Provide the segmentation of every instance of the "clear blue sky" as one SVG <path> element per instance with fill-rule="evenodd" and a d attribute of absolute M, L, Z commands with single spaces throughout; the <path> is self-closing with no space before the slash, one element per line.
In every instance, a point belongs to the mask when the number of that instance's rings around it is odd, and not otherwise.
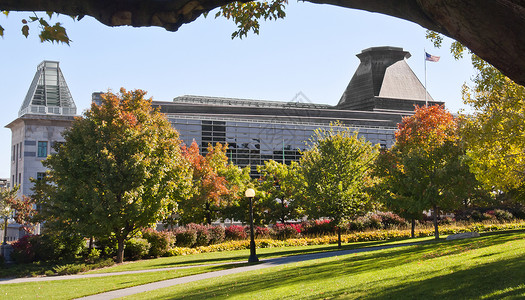
<path fill-rule="evenodd" d="M 185 25 L 177 32 L 168 32 L 161 28 L 107 27 L 88 17 L 76 23 L 65 15 L 58 20 L 64 23 L 73 42 L 68 46 L 40 42 L 35 27 L 27 39 L 20 34 L 20 18 L 31 13 L 11 13 L 8 17 L 0 16 L 0 24 L 6 29 L 4 38 L 0 42 L 0 80 L 2 108 L 0 115 L 1 124 L 5 126 L 15 119 L 39 63 L 44 60 L 58 60 L 79 112 L 89 108 L 92 92 L 111 89 L 117 92 L 120 87 L 146 90 L 154 100 L 170 101 L 175 97 L 186 94 L 255 99 L 291 101 L 298 92 L 303 92 L 312 102 L 336 105 L 359 63 L 355 55 L 365 48 L 377 46 L 395 46 L 410 51 L 412 55 L 408 62 L 420 80 L 424 81 L 424 50 L 441 58 L 440 63 L 427 63 L 427 88 L 435 100 L 444 101 L 452 113 L 466 107 L 461 102 L 461 87 L 464 82 L 469 83 L 473 73 L 469 60 L 455 61 L 448 52 L 449 40 L 445 40 L 443 49 L 435 49 L 425 38 L 425 29 L 416 24 L 383 15 L 325 5 L 291 2 L 287 10 L 287 19 L 262 23 L 260 35 L 250 35 L 242 40 L 231 40 L 230 35 L 237 27 L 229 20 L 201 17 L 193 23 Z M 4 127 L 0 132 L 0 177 L 9 178 L 11 131 Z"/>

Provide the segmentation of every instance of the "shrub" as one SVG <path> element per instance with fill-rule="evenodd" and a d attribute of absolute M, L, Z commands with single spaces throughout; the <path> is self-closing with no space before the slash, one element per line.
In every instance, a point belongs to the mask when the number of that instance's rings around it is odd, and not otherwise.
<path fill-rule="evenodd" d="M 514 217 L 509 211 L 500 209 L 496 209 L 495 211 L 494 209 L 494 215 L 497 219 L 497 220 L 501 222 L 505 221 L 509 221 L 515 218 Z"/>
<path fill-rule="evenodd" d="M 209 243 L 212 244 L 217 244 L 223 242 L 225 238 L 225 229 L 223 226 L 217 225 L 219 226 L 210 226 L 208 231 L 209 233 L 210 240 Z"/>
<path fill-rule="evenodd" d="M 169 232 L 160 232 L 150 228 L 142 231 L 142 237 L 150 243 L 149 256 L 153 257 L 157 257 L 162 256 L 168 251 L 171 245 L 171 240 Z"/>
<path fill-rule="evenodd" d="M 268 228 L 267 227 L 255 226 L 254 231 L 255 237 L 258 238 L 269 238 L 271 235 L 271 230 Z"/>
<path fill-rule="evenodd" d="M 365 229 L 365 222 L 368 220 L 364 217 L 358 217 L 357 219 L 349 221 L 348 228 L 350 231 L 361 231 Z"/>
<path fill-rule="evenodd" d="M 87 261 L 91 263 L 92 263 L 99 259 L 101 254 L 101 250 L 93 248 L 88 252 L 90 253 L 87 253 L 86 260 Z"/>
<path fill-rule="evenodd" d="M 32 248 L 30 241 L 31 235 L 27 235 L 12 243 L 13 250 L 12 255 L 11 253 L 13 259 L 18 263 L 29 263 L 33 261 L 35 256 L 35 254 Z"/>
<path fill-rule="evenodd" d="M 88 267 L 84 264 L 67 264 L 65 265 L 57 266 L 52 270 L 58 275 L 70 275 L 75 274 L 89 270 L 90 268 Z"/>
<path fill-rule="evenodd" d="M 337 232 L 336 231 L 335 227 L 331 221 L 332 220 L 313 220 L 308 222 L 304 222 L 302 225 L 302 233 L 308 235 L 318 235 L 331 234 L 335 232 Z"/>
<path fill-rule="evenodd" d="M 386 229 L 394 228 L 404 226 L 406 225 L 406 220 L 395 214 L 391 212 L 378 212 L 377 214 L 381 219 L 382 227 Z"/>
<path fill-rule="evenodd" d="M 283 240 L 291 238 L 296 238 L 300 236 L 300 232 L 301 228 L 295 224 L 283 224 L 277 223 L 272 227 L 273 235 L 276 239 Z"/>
<path fill-rule="evenodd" d="M 439 220 L 439 223 L 442 225 L 449 225 L 453 223 L 453 219 L 449 217 L 444 217 Z"/>
<path fill-rule="evenodd" d="M 196 233 L 196 238 L 195 245 L 198 246 L 206 246 L 208 245 L 211 238 L 210 238 L 208 230 L 208 226 L 192 223 L 191 223 L 186 226 L 187 229 L 194 230 Z"/>
<path fill-rule="evenodd" d="M 101 250 L 101 256 L 104 257 L 112 257 L 116 255 L 117 251 L 117 243 L 116 239 L 112 236 L 111 237 L 101 238 L 96 240 L 95 245 L 97 249 Z"/>
<path fill-rule="evenodd" d="M 124 254 L 126 258 L 132 260 L 136 260 L 147 256 L 148 252 L 149 252 L 150 246 L 149 242 L 145 239 L 139 238 L 131 238 L 125 242 L 125 247 Z"/>
<path fill-rule="evenodd" d="M 179 247 L 191 247 L 196 243 L 197 237 L 197 232 L 193 229 L 180 227 L 182 228 L 178 228 L 175 232 L 176 240 L 176 245 Z"/>
<path fill-rule="evenodd" d="M 61 250 L 59 241 L 55 238 L 57 237 L 45 234 L 44 234 L 42 235 L 34 235 L 29 238 L 29 243 L 31 244 L 31 248 L 34 254 L 34 261 L 42 261 L 57 260 L 60 256 Z"/>
<path fill-rule="evenodd" d="M 370 214 L 372 215 L 368 215 L 366 220 L 365 227 L 369 229 L 379 229 L 383 228 L 382 219 L 383 218 L 379 215 L 375 214 Z"/>
<path fill-rule="evenodd" d="M 243 226 L 234 225 L 228 226 L 230 227 L 225 228 L 225 238 L 228 240 L 243 240 L 248 238 L 248 234 L 245 230 Z"/>
<path fill-rule="evenodd" d="M 488 211 L 490 212 L 483 213 L 482 216 L 482 220 L 484 221 L 491 220 L 495 220 L 496 218 L 494 214 L 493 215 L 494 211 Z"/>
<path fill-rule="evenodd" d="M 61 259 L 73 259 L 84 249 L 84 240 L 81 236 L 68 234 L 63 232 L 59 234 L 57 233 L 47 232 L 40 235 L 31 236 L 29 240 L 31 244 L 32 250 L 35 254 L 34 261 L 57 261 Z"/>

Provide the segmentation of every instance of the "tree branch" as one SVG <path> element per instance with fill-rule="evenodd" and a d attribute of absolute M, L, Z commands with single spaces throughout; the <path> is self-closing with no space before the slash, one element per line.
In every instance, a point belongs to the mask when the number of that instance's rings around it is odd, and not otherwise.
<path fill-rule="evenodd" d="M 305 0 L 312 3 L 327 4 L 379 13 L 396 17 L 410 21 L 453 38 L 465 45 L 479 56 L 490 63 L 519 84 L 525 85 L 525 60 L 522 55 L 525 51 L 525 0 L 494 0 L 490 1 L 452 0 Z M 158 26 L 170 31 L 176 31 L 184 24 L 192 22 L 203 13 L 232 2 L 232 0 L 63 0 L 0 0 L 0 10 L 17 11 L 51 11 L 63 14 L 79 16 L 89 15 L 109 26 L 131 25 L 135 27 Z"/>

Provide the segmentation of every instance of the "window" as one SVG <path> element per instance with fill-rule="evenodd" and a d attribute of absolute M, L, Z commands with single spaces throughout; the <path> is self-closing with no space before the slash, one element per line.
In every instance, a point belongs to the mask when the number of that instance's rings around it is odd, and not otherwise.
<path fill-rule="evenodd" d="M 47 141 L 39 141 L 38 144 L 38 157 L 47 157 Z"/>
<path fill-rule="evenodd" d="M 37 172 L 37 180 L 41 180 L 45 178 L 46 177 L 46 173 L 44 172 Z"/>

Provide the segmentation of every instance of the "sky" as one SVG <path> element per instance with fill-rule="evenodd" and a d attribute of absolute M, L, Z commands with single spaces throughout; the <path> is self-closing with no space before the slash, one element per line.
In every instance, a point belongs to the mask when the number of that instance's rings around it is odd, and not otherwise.
<path fill-rule="evenodd" d="M 423 84 L 425 79 L 424 51 L 442 58 L 436 63 L 427 63 L 427 89 L 435 100 L 442 101 L 451 112 L 469 108 L 461 102 L 461 88 L 464 83 L 469 84 L 474 73 L 469 59 L 454 60 L 448 50 L 451 40 L 445 39 L 443 48 L 437 49 L 425 37 L 426 30 L 417 24 L 391 17 L 369 12 L 303 2 L 290 2 L 285 20 L 262 22 L 259 36 L 252 34 L 242 39 L 231 39 L 231 34 L 236 28 L 233 22 L 223 19 L 215 19 L 212 12 L 207 18 L 201 17 L 192 23 L 184 25 L 176 32 L 169 32 L 161 28 L 108 27 L 89 17 L 75 22 L 65 15 L 51 21 L 64 23 L 71 41 L 70 46 L 62 44 L 40 43 L 36 26 L 31 27 L 28 39 L 21 35 L 21 18 L 27 18 L 31 13 L 10 13 L 8 17 L 0 15 L 0 25 L 5 28 L 4 38 L 0 40 L 0 78 L 1 98 L 0 123 L 4 126 L 15 120 L 39 63 L 46 59 L 58 61 L 77 107 L 78 114 L 89 108 L 93 92 L 112 90 L 116 92 L 121 88 L 145 90 L 156 101 L 170 101 L 177 96 L 194 95 L 284 101 L 291 101 L 301 91 L 311 102 L 336 105 L 359 64 L 356 54 L 369 47 L 386 46 L 402 47 L 413 55 L 407 62 Z M 8 128 L 0 128 L 0 178 L 9 178 L 11 134 Z"/>

